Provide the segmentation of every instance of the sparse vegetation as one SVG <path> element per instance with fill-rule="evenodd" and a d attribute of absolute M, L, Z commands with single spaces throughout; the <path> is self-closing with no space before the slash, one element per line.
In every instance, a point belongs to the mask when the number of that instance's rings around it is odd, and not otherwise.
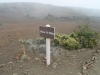
<path fill-rule="evenodd" d="M 0 21 L 0 26 L 2 26 L 2 23 Z"/>
<path fill-rule="evenodd" d="M 35 40 L 29 39 L 28 40 L 22 39 L 17 40 L 21 43 L 27 44 L 31 44 L 29 45 L 33 44 L 33 41 Z"/>
<path fill-rule="evenodd" d="M 3 27 L 2 22 L 0 22 L 0 29 L 4 28 Z"/>
<path fill-rule="evenodd" d="M 94 47 L 98 46 L 99 40 L 100 40 L 100 36 L 98 32 L 94 31 L 88 24 L 84 24 L 86 25 L 80 26 L 77 28 L 80 30 L 75 31 L 73 35 L 73 32 L 70 36 L 77 40 L 82 46 L 82 48 L 96 48 Z"/>
<path fill-rule="evenodd" d="M 34 19 L 36 18 L 28 14 L 25 16 L 30 19 Z"/>
<path fill-rule="evenodd" d="M 37 50 L 37 45 L 32 44 L 32 45 L 29 46 L 29 51 L 34 52 Z"/>
<path fill-rule="evenodd" d="M 33 44 L 33 40 L 31 39 L 26 40 L 24 39 L 25 40 L 22 39 L 17 40 L 21 43 L 21 53 L 22 51 L 21 59 L 24 60 L 28 59 L 28 57 L 27 52 L 25 48 L 25 44 L 26 44 L 32 45 Z"/>
<path fill-rule="evenodd" d="M 36 39 L 38 44 L 45 44 L 46 43 L 45 38 L 38 38 Z"/>
<path fill-rule="evenodd" d="M 60 34 L 56 34 L 55 38 L 56 37 L 52 42 L 53 47 L 54 45 L 57 46 L 62 46 L 70 50 L 74 49 L 85 48 L 96 48 L 94 47 L 98 46 L 99 40 L 100 40 L 100 36 L 98 32 L 95 31 L 91 28 L 90 28 L 88 24 L 83 25 L 85 26 L 79 26 L 79 30 L 77 31 L 72 32 L 70 35 Z"/>
<path fill-rule="evenodd" d="M 21 59 L 25 59 L 24 60 L 29 58 L 27 57 L 29 56 L 27 56 L 24 44 L 21 45 L 22 50 L 22 54 L 23 52 Z"/>
<path fill-rule="evenodd" d="M 24 2 L 17 2 L 12 3 L 0 3 L 0 18 L 1 26 L 2 26 L 0 30 L 0 75 L 39 75 L 37 74 L 46 75 L 46 74 L 50 75 L 54 74 L 55 75 L 100 75 L 100 70 L 99 72 L 100 66 L 100 41 L 99 42 L 99 46 L 97 47 L 93 45 L 93 47 L 89 46 L 91 45 L 90 43 L 88 47 L 84 46 L 86 45 L 88 40 L 92 41 L 94 45 L 95 44 L 93 39 L 98 40 L 100 39 L 96 35 L 94 30 L 100 31 L 100 11 L 95 9 L 90 9 L 69 7 L 52 6 L 51 4 L 45 4 L 47 5 L 37 3 L 29 2 L 28 3 Z M 44 26 L 49 23 L 51 27 L 55 27 L 55 32 L 58 32 L 63 34 L 56 34 L 56 38 L 54 43 L 54 41 L 51 42 L 52 47 L 50 47 L 50 66 L 47 66 L 47 54 L 48 54 L 46 50 L 46 39 L 44 38 L 39 38 L 39 26 L 42 25 Z M 89 27 L 89 28 L 93 30 L 93 34 L 87 32 L 88 27 L 86 30 L 84 30 L 86 28 L 83 26 L 79 26 L 76 31 L 71 31 L 78 25 L 83 23 L 87 23 L 91 25 L 90 26 L 95 28 L 93 29 Z M 84 31 L 86 31 L 85 35 L 83 34 L 80 35 L 80 31 L 82 28 L 83 30 Z M 43 19 L 48 16 L 49 16 L 48 19 Z M 97 37 L 92 37 L 94 36 L 94 33 Z M 50 72 L 48 73 L 47 74 L 49 68 Z M 89 34 L 89 37 L 85 36 Z M 57 35 L 59 35 L 58 38 L 57 40 Z M 91 11 L 89 10 L 93 10 L 93 12 Z M 95 15 L 91 15 L 94 13 Z M 98 16 L 96 17 L 94 16 L 96 15 Z M 93 48 L 93 51 L 92 49 L 88 48 Z M 97 44 L 98 46 L 98 41 Z"/>
<path fill-rule="evenodd" d="M 59 19 L 53 15 L 49 14 L 44 18 L 47 19 L 50 21 L 55 21 Z"/>
<path fill-rule="evenodd" d="M 31 44 L 29 45 L 33 44 L 34 40 L 30 39 L 28 39 L 27 41 L 26 39 L 26 44 Z"/>
<path fill-rule="evenodd" d="M 52 42 L 53 47 L 54 45 L 57 46 L 62 46 L 70 50 L 77 49 L 81 48 L 81 46 L 78 41 L 77 41 L 73 38 L 68 35 L 62 34 L 56 34 L 55 38 L 56 37 Z"/>

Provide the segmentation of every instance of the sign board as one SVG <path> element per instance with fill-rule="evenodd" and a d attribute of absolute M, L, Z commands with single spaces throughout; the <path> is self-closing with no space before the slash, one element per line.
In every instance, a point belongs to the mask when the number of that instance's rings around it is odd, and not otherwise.
<path fill-rule="evenodd" d="M 56 28 L 52 27 L 40 26 L 39 29 L 40 36 L 52 39 L 56 38 L 55 37 L 55 29 Z"/>

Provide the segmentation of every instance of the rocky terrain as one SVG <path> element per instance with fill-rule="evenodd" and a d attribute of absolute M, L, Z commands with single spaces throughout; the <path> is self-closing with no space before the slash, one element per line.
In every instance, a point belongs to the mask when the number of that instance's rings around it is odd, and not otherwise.
<path fill-rule="evenodd" d="M 92 16 L 85 16 L 80 19 L 80 16 L 76 16 L 76 17 L 73 15 L 77 15 L 80 13 L 76 9 L 72 8 L 74 9 L 64 7 L 60 7 L 49 5 L 38 4 L 34 5 L 31 3 L 14 3 L 8 4 L 10 3 L 3 3 L 5 4 L 0 4 L 0 21 L 2 24 L 2 28 L 0 28 L 0 75 L 100 75 L 100 71 L 99 73 L 100 67 L 100 44 L 97 48 L 93 49 L 83 48 L 84 49 L 74 50 L 70 51 L 62 47 L 58 46 L 53 47 L 51 44 L 51 65 L 47 67 L 46 68 L 45 47 L 45 40 L 40 41 L 39 28 L 40 25 L 46 26 L 44 25 L 49 24 L 52 26 L 50 27 L 55 27 L 56 33 L 70 34 L 73 30 L 77 30 L 77 26 L 85 23 L 89 23 L 92 28 L 93 26 L 93 29 L 99 32 L 100 32 L 100 18 L 96 16 L 94 17 Z M 25 42 L 24 45 L 20 42 Z M 49 11 L 54 10 L 56 11 L 51 12 Z M 47 11 L 45 13 L 45 15 L 43 11 Z M 37 7 L 36 8 L 32 7 L 33 6 Z M 83 15 L 83 13 L 82 13 L 79 15 Z M 34 11 L 32 11 L 33 9 L 34 8 Z M 57 14 L 55 13 L 60 12 Z M 42 6 L 41 8 L 39 7 Z"/>

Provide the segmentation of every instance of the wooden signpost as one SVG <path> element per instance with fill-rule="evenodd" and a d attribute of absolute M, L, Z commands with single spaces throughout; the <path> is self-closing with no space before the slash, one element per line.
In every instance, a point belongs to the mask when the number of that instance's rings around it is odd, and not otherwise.
<path fill-rule="evenodd" d="M 50 27 L 50 25 L 48 24 L 45 26 L 40 26 L 39 29 L 40 36 L 47 38 L 46 39 L 46 60 L 47 66 L 50 65 L 50 39 L 54 39 L 55 37 L 55 28 L 54 27 Z"/>
<path fill-rule="evenodd" d="M 51 25 L 47 25 L 45 26 L 40 26 L 39 28 L 40 36 L 52 39 L 56 38 L 55 37 L 55 28 L 53 27 L 48 27 Z"/>

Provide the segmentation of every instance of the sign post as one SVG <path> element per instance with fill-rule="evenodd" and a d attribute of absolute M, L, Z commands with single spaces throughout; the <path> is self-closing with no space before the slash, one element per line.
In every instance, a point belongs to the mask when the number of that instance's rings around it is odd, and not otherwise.
<path fill-rule="evenodd" d="M 46 38 L 46 59 L 47 65 L 50 65 L 50 38 Z M 46 25 L 46 27 L 50 27 L 50 25 Z"/>
<path fill-rule="evenodd" d="M 50 39 L 54 39 L 55 37 L 55 28 L 49 26 L 51 25 L 47 24 L 46 26 L 40 26 L 39 28 L 40 36 L 45 37 L 46 37 L 46 63 L 48 67 L 50 64 Z"/>

